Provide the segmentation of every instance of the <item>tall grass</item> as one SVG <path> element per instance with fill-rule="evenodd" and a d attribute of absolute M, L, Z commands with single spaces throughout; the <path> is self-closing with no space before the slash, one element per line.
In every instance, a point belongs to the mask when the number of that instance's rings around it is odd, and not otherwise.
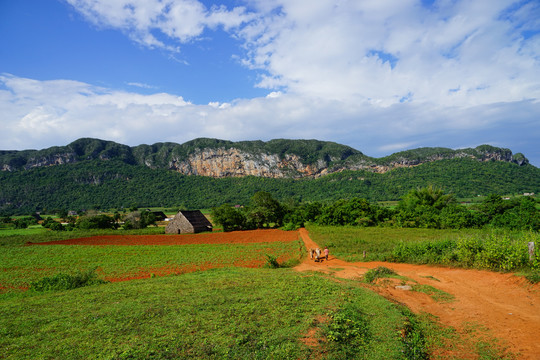
<path fill-rule="evenodd" d="M 514 271 L 527 268 L 536 269 L 540 268 L 540 252 L 536 252 L 534 260 L 529 262 L 528 242 L 534 240 L 538 243 L 540 235 L 532 233 L 522 233 L 520 237 L 512 237 L 508 234 L 492 234 L 480 237 L 461 237 L 456 240 L 438 240 L 423 242 L 402 242 L 395 248 L 391 259 L 400 262 L 425 263 L 434 263 L 499 271 Z"/>
<path fill-rule="evenodd" d="M 540 234 L 532 232 L 519 232 L 484 230 L 449 230 L 381 228 L 335 227 L 309 225 L 308 229 L 313 239 L 321 245 L 328 246 L 333 254 L 348 261 L 372 261 L 376 260 L 424 264 L 439 264 L 458 267 L 484 269 L 496 271 L 524 271 L 527 278 L 532 282 L 538 282 L 540 269 Z M 531 240 L 537 244 L 537 250 L 533 261 L 529 261 L 528 244 Z M 368 256 L 363 257 L 364 250 Z"/>
<path fill-rule="evenodd" d="M 375 227 L 333 226 L 321 226 L 313 224 L 307 224 L 307 228 L 312 239 L 321 246 L 328 246 L 331 252 L 336 256 L 347 261 L 353 262 L 362 261 L 386 261 L 392 258 L 394 249 L 402 242 L 408 243 L 415 242 L 421 243 L 430 241 L 449 240 L 455 240 L 461 237 L 465 237 L 478 236 L 484 233 L 482 230 L 472 229 L 461 230 L 453 229 L 443 229 L 391 228 Z M 362 257 L 366 251 L 366 258 Z"/>

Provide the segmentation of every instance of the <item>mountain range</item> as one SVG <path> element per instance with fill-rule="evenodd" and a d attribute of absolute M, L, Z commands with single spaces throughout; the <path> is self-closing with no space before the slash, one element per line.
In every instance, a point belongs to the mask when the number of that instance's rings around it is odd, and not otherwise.
<path fill-rule="evenodd" d="M 67 145 L 38 150 L 0 151 L 0 215 L 27 214 L 37 211 L 100 209 L 126 209 L 136 207 L 159 207 L 192 209 L 209 208 L 223 204 L 247 205 L 256 191 L 267 191 L 280 201 L 305 202 L 318 201 L 322 202 L 355 197 L 365 198 L 371 201 L 398 200 L 412 189 L 432 185 L 463 199 L 494 193 L 502 195 L 517 195 L 540 193 L 540 169 L 530 164 L 523 154 L 514 154 L 508 149 L 484 145 L 472 148 L 454 150 L 446 148 L 422 148 L 400 152 L 381 158 L 372 158 L 353 148 L 335 143 L 315 140 L 284 140 L 232 142 L 223 140 L 200 138 L 182 144 L 162 143 L 132 147 L 105 140 L 82 138 Z"/>
<path fill-rule="evenodd" d="M 385 173 L 395 168 L 412 167 L 425 163 L 458 158 L 468 158 L 483 162 L 488 161 L 500 161 L 514 163 L 520 166 L 530 166 L 527 158 L 521 153 L 513 154 L 511 150 L 487 145 L 482 145 L 475 148 L 453 149 L 438 147 L 421 148 L 399 152 L 382 158 L 370 157 L 353 148 L 332 142 L 313 140 L 295 140 L 277 139 L 266 142 L 260 141 L 246 141 L 236 142 L 205 138 L 199 138 L 182 144 L 172 143 L 158 143 L 151 145 L 140 145 L 132 147 L 114 142 L 90 138 L 82 138 L 64 146 L 57 146 L 41 150 L 0 151 L 0 169 L 9 172 L 56 165 L 70 164 L 90 160 L 99 160 L 103 161 L 118 160 L 131 165 L 143 165 L 149 168 L 173 170 L 182 174 L 208 176 L 216 178 L 254 176 L 272 178 L 315 178 L 329 174 L 349 170 L 365 170 L 377 173 Z"/>

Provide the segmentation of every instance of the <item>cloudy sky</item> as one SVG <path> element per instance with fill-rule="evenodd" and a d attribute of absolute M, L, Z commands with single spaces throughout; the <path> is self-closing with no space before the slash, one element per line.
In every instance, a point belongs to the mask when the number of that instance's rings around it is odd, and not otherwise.
<path fill-rule="evenodd" d="M 535 166 L 540 166 L 540 1 L 536 0 L 247 0 L 21 0 L 0 2 L 0 150 L 38 149 L 66 144 L 81 137 L 94 137 L 132 145 L 170 141 L 180 143 L 202 136 L 229 140 L 316 139 L 347 144 L 369 156 L 380 157 L 397 151 L 428 146 L 460 148 L 489 144 L 524 153 Z"/>

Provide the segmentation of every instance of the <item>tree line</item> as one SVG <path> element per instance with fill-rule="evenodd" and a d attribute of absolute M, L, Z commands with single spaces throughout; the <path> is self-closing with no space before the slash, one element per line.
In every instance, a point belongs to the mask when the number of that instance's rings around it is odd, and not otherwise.
<path fill-rule="evenodd" d="M 442 189 L 432 186 L 410 190 L 399 202 L 396 208 L 385 207 L 361 198 L 354 197 L 325 203 L 317 202 L 280 202 L 272 197 L 270 193 L 261 191 L 252 196 L 250 204 L 244 207 L 237 207 L 226 204 L 213 208 L 211 212 L 213 221 L 222 226 L 224 231 L 255 229 L 269 227 L 283 227 L 288 230 L 301 227 L 310 222 L 321 225 L 344 226 L 382 226 L 428 228 L 481 228 L 486 226 L 516 230 L 540 231 L 540 212 L 536 199 L 524 196 L 505 201 L 500 195 L 492 194 L 476 205 L 466 206 L 458 203 L 454 195 L 445 193 Z"/>

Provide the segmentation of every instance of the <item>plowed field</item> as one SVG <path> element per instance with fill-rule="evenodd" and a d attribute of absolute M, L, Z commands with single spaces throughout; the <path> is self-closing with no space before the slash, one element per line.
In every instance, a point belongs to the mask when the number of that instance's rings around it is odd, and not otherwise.
<path fill-rule="evenodd" d="M 96 236 L 56 241 L 36 243 L 30 243 L 27 245 L 90 245 L 94 246 L 98 245 L 118 245 L 122 246 L 139 245 L 176 245 L 199 244 L 240 244 L 270 242 L 285 242 L 298 240 L 298 233 L 294 231 L 285 231 L 272 229 L 266 230 L 242 231 L 235 232 L 211 233 L 172 235 L 114 235 Z"/>

